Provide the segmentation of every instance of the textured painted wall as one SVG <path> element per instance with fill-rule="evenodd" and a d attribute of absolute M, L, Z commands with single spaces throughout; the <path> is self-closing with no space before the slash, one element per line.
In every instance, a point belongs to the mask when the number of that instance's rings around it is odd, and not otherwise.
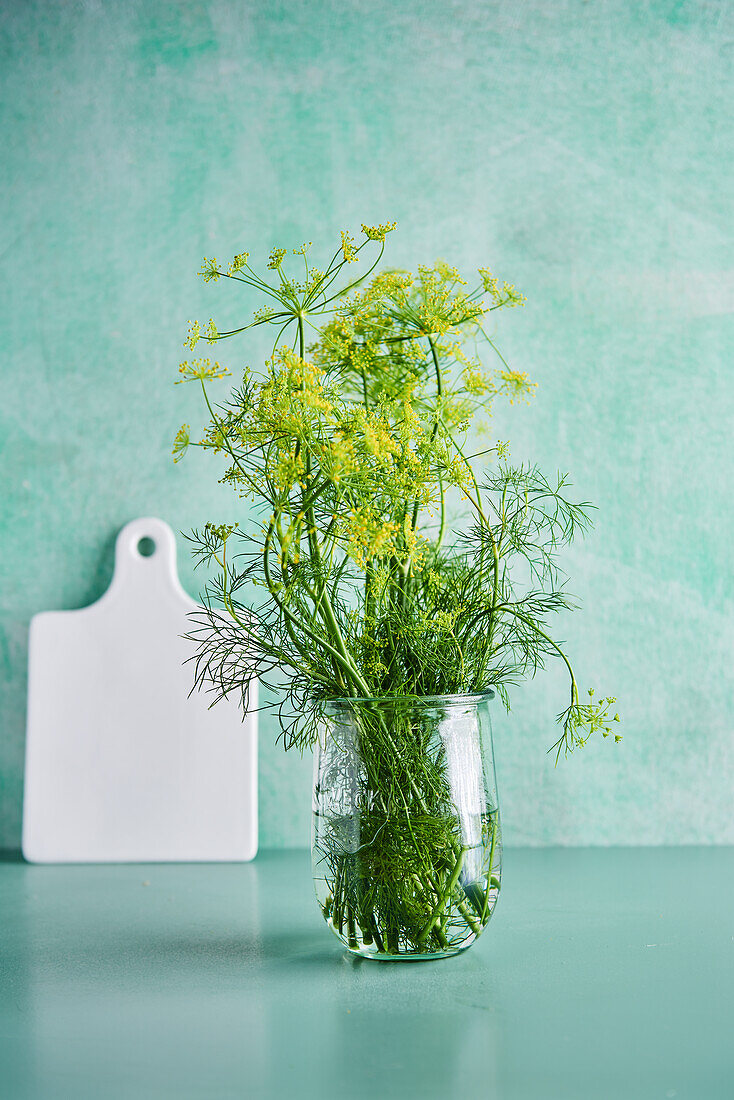
<path fill-rule="evenodd" d="M 593 744 L 555 770 L 546 755 L 565 687 L 555 671 L 517 694 L 513 713 L 496 721 L 499 778 L 510 840 L 534 844 L 732 842 L 732 516 L 734 389 L 725 355 L 734 333 L 731 222 L 733 8 L 725 2 L 592 2 L 548 0 L 509 4 L 414 0 L 239 2 L 219 0 L 23 3 L 0 5 L 0 174 L 6 206 L 0 226 L 0 291 L 3 307 L 1 434 L 0 846 L 19 846 L 28 621 L 40 609 L 82 606 L 99 596 L 110 580 L 115 531 L 136 514 L 157 513 L 179 531 L 211 519 L 235 518 L 229 494 L 215 483 L 215 464 L 197 456 L 174 468 L 170 460 L 171 437 L 181 421 L 201 422 L 195 391 L 173 386 L 187 317 L 222 313 L 223 294 L 194 277 L 203 256 L 331 240 L 341 227 L 397 218 L 390 258 L 404 267 L 441 256 L 463 266 L 487 263 L 526 292 L 529 306 L 502 317 L 497 336 L 511 361 L 541 383 L 533 407 L 496 411 L 496 435 L 513 440 L 513 456 L 572 471 L 579 493 L 600 505 L 597 533 L 567 559 L 586 612 L 563 625 L 583 679 L 617 695 L 626 721 L 623 745 Z M 261 737 L 262 844 L 287 845 L 307 842 L 310 762 L 282 754 L 266 719 Z M 199 582 L 184 559 L 181 577 L 193 593 Z M 242 343 L 228 359 L 234 367 L 248 356 Z"/>

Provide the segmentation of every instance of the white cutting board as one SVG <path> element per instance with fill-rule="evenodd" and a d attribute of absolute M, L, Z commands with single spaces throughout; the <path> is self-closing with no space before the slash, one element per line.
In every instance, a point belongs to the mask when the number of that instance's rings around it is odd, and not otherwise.
<path fill-rule="evenodd" d="M 110 588 L 95 604 L 81 610 L 38 613 L 31 622 L 29 649 L 29 689 L 22 849 L 26 860 L 38 862 L 236 861 L 253 859 L 257 849 L 257 716 L 252 711 L 245 722 L 233 698 L 210 707 L 208 695 L 191 691 L 193 643 L 180 636 L 192 628 L 186 614 L 199 606 L 183 591 L 177 576 L 175 536 L 169 526 L 157 518 L 140 518 L 124 526 L 117 538 L 114 576 Z M 153 539 L 155 551 L 146 558 L 137 549 L 141 538 Z M 249 689 L 253 711 L 257 704 L 257 683 L 253 680 Z"/>

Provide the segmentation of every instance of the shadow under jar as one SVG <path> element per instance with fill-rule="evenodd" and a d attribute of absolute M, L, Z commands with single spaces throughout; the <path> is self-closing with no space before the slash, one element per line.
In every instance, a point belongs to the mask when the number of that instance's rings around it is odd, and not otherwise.
<path fill-rule="evenodd" d="M 500 890 L 502 844 L 488 704 L 495 694 L 490 690 L 482 694 L 412 698 L 400 697 L 335 699 L 327 703 L 314 758 L 312 854 L 316 895 L 328 925 L 352 953 L 385 961 L 446 958 L 469 947 L 489 922 Z"/>

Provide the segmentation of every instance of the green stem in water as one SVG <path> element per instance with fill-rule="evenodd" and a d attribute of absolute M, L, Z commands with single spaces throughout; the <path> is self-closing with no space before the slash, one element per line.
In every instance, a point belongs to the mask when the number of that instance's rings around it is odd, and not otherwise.
<path fill-rule="evenodd" d="M 492 888 L 492 871 L 497 834 L 499 826 L 498 817 L 495 817 L 492 822 L 492 829 L 493 831 L 490 849 L 489 862 L 487 874 L 487 885 L 484 903 L 480 917 L 480 923 L 483 927 L 488 918 L 489 895 Z"/>
<path fill-rule="evenodd" d="M 460 850 L 459 856 L 448 883 L 441 895 L 432 912 L 427 924 L 421 932 L 418 938 L 418 943 L 423 943 L 438 919 L 447 901 L 451 896 L 462 869 L 467 848 L 463 847 Z"/>
<path fill-rule="evenodd" d="M 347 901 L 346 907 L 347 915 L 348 944 L 351 949 L 356 949 L 358 945 L 356 935 L 354 913 L 352 905 L 350 901 Z"/>

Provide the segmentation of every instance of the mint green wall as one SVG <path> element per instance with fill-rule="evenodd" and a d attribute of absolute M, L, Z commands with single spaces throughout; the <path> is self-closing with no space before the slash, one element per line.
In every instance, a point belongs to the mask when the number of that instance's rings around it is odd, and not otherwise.
<path fill-rule="evenodd" d="M 237 515 L 211 461 L 170 462 L 171 438 L 180 422 L 201 422 L 195 390 L 173 385 L 187 318 L 222 314 L 235 300 L 195 278 L 202 256 L 332 240 L 341 227 L 397 219 L 390 260 L 403 267 L 442 256 L 465 267 L 487 263 L 527 293 L 528 307 L 502 317 L 497 334 L 509 359 L 540 382 L 534 406 L 496 411 L 496 436 L 513 440 L 513 456 L 572 471 L 578 491 L 600 505 L 597 532 L 567 560 L 586 611 L 562 626 L 583 680 L 618 695 L 625 722 L 623 744 L 594 743 L 555 770 L 546 754 L 565 687 L 556 671 L 517 694 L 514 712 L 496 720 L 498 771 L 509 839 L 524 844 L 734 842 L 732 731 L 732 513 L 734 398 L 730 364 L 734 283 L 731 272 L 733 11 L 726 2 L 554 2 L 254 2 L 133 0 L 125 3 L 6 3 L 0 5 L 0 177 L 7 206 L 0 226 L 2 339 L 0 716 L 0 847 L 19 846 L 28 621 L 39 609 L 80 607 L 98 597 L 110 580 L 115 532 L 137 514 L 157 513 L 177 530 Z M 308 834 L 310 761 L 281 754 L 269 719 L 261 735 L 262 844 L 305 844 Z M 192 593 L 199 582 L 184 559 L 181 578 Z M 235 367 L 248 357 L 241 343 L 227 359 Z"/>

